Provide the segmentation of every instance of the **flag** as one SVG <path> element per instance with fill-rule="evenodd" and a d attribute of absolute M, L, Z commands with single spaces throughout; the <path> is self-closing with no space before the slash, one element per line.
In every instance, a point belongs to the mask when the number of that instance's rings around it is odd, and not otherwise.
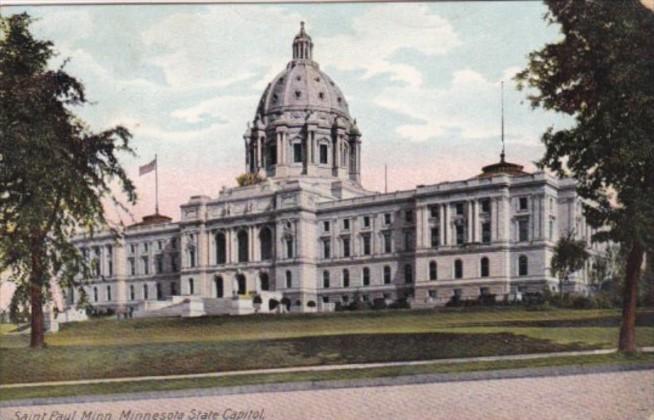
<path fill-rule="evenodd" d="M 156 169 L 156 157 L 154 160 L 147 164 L 140 167 L 139 168 L 139 174 L 140 176 L 148 173 Z"/>

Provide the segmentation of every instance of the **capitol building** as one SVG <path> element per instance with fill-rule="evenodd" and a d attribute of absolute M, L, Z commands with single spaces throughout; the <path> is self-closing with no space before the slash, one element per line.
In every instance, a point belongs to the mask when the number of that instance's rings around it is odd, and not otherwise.
<path fill-rule="evenodd" d="M 124 229 L 118 237 L 108 232 L 75 238 L 75 242 L 92 264 L 93 278 L 84 281 L 83 291 L 89 303 L 99 309 L 137 316 L 190 316 L 280 311 L 303 312 L 329 311 L 357 300 L 371 305 L 401 301 L 418 308 L 441 306 L 452 300 L 478 299 L 484 295 L 499 300 L 519 298 L 524 293 L 559 289 L 559 280 L 548 270 L 556 240 L 570 232 L 590 242 L 591 230 L 583 216 L 573 180 L 559 178 L 543 172 L 530 173 L 504 158 L 480 169 L 477 177 L 419 186 L 411 190 L 383 193 L 366 190 L 361 183 L 362 142 L 366 140 L 351 115 L 345 95 L 313 58 L 313 43 L 303 26 L 292 42 L 292 60 L 266 87 L 244 135 L 246 168 L 255 184 L 223 189 L 217 197 L 193 196 L 181 206 L 180 221 L 156 213 Z M 565 291 L 586 292 L 589 285 L 589 270 L 580 270 L 565 283 Z M 71 289 L 66 293 L 69 306 L 78 303 L 83 293 Z"/>

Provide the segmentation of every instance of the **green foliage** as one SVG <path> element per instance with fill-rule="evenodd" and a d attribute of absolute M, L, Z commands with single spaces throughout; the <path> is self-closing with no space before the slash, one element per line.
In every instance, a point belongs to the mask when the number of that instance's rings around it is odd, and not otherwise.
<path fill-rule="evenodd" d="M 583 268 L 585 263 L 589 257 L 586 247 L 586 241 L 574 239 L 574 234 L 571 233 L 566 236 L 560 238 L 555 246 L 553 255 L 550 264 L 550 268 L 553 274 L 562 280 L 567 279 L 569 275 Z"/>
<path fill-rule="evenodd" d="M 41 305 L 47 298 L 51 279 L 56 279 L 65 288 L 76 285 L 75 275 L 80 272 L 87 274 L 89 268 L 70 239 L 82 229 L 92 234 L 96 229 L 107 226 L 103 205 L 106 200 L 125 208 L 112 191 L 112 187 L 121 189 L 131 204 L 136 201 L 135 188 L 116 158 L 119 152 L 133 153 L 128 144 L 131 135 L 125 127 L 117 126 L 96 133 L 74 114 L 74 109 L 88 103 L 82 83 L 64 71 L 63 65 L 55 70 L 48 69 L 48 62 L 55 54 L 52 42 L 34 39 L 29 30 L 32 19 L 26 13 L 0 18 L 0 133 L 0 241 L 0 271 L 11 270 L 10 279 L 20 285 L 30 284 L 32 306 Z"/>
<path fill-rule="evenodd" d="M 238 186 L 241 187 L 253 185 L 260 183 L 264 180 L 259 174 L 253 173 L 246 173 L 239 175 L 236 179 Z"/>

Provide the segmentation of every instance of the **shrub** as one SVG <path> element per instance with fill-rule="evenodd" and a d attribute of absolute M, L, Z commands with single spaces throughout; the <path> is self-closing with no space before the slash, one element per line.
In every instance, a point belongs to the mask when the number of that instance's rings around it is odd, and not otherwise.
<path fill-rule="evenodd" d="M 241 187 L 253 185 L 257 184 L 263 181 L 264 179 L 260 176 L 258 174 L 252 173 L 246 173 L 239 175 L 236 179 L 238 186 Z"/>
<path fill-rule="evenodd" d="M 463 303 L 459 295 L 453 295 L 448 301 L 445 305 L 447 307 L 458 307 L 463 306 Z"/>
<path fill-rule="evenodd" d="M 291 302 L 289 298 L 285 297 L 283 297 L 280 303 L 285 306 L 287 310 L 290 309 Z"/>
<path fill-rule="evenodd" d="M 399 298 L 389 305 L 389 308 L 394 309 L 409 309 L 410 305 L 407 299 L 408 298 Z"/>
<path fill-rule="evenodd" d="M 260 304 L 262 303 L 262 299 L 260 295 L 256 295 L 253 299 L 253 303 L 256 304 Z"/>
<path fill-rule="evenodd" d="M 316 306 L 316 302 L 312 300 L 310 300 L 309 302 L 308 300 L 307 306 L 311 308 L 317 307 Z"/>
<path fill-rule="evenodd" d="M 579 295 L 572 297 L 571 302 L 571 306 L 576 309 L 590 309 L 594 307 L 594 303 L 592 299 L 588 297 Z"/>
<path fill-rule="evenodd" d="M 376 310 L 386 309 L 387 308 L 386 299 L 382 298 L 377 298 L 373 300 L 373 303 L 372 308 Z"/>
<path fill-rule="evenodd" d="M 274 310 L 278 307 L 280 302 L 275 299 L 270 299 L 269 302 L 269 310 Z"/>
<path fill-rule="evenodd" d="M 496 295 L 494 294 L 488 294 L 486 295 L 480 295 L 478 298 L 478 303 L 483 306 L 494 306 L 496 303 Z"/>

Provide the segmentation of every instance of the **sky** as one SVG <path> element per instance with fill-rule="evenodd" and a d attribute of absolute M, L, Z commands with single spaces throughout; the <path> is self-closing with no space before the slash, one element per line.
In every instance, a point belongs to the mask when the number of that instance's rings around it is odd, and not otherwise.
<path fill-rule="evenodd" d="M 165 5 L 62 6 L 2 7 L 3 15 L 25 11 L 37 19 L 32 29 L 36 37 L 53 41 L 58 55 L 50 62 L 53 68 L 68 60 L 65 69 L 84 83 L 91 104 L 74 110 L 96 131 L 121 124 L 133 133 L 132 145 L 138 156 L 123 155 L 119 158 L 136 184 L 139 201 L 130 211 L 136 220 L 154 210 L 154 175 L 138 176 L 138 167 L 158 155 L 160 211 L 179 220 L 179 205 L 198 193 L 215 198 L 223 186 L 230 187 L 245 169 L 243 135 L 266 85 L 290 61 L 292 40 L 303 20 L 314 43 L 314 58 L 342 89 L 362 133 L 362 183 L 366 189 L 384 191 L 384 164 L 388 165 L 389 191 L 413 188 L 417 185 L 464 179 L 478 174 L 482 165 L 497 162 L 500 150 L 500 81 L 504 79 L 507 160 L 525 165 L 530 171 L 543 152 L 539 137 L 549 125 L 564 126 L 570 122 L 555 114 L 531 109 L 524 92 L 517 92 L 513 75 L 526 66 L 528 53 L 561 38 L 559 28 L 543 21 L 545 6 L 538 2 L 469 2 L 380 4 Z M 129 219 L 111 206 L 107 217 Z"/>

